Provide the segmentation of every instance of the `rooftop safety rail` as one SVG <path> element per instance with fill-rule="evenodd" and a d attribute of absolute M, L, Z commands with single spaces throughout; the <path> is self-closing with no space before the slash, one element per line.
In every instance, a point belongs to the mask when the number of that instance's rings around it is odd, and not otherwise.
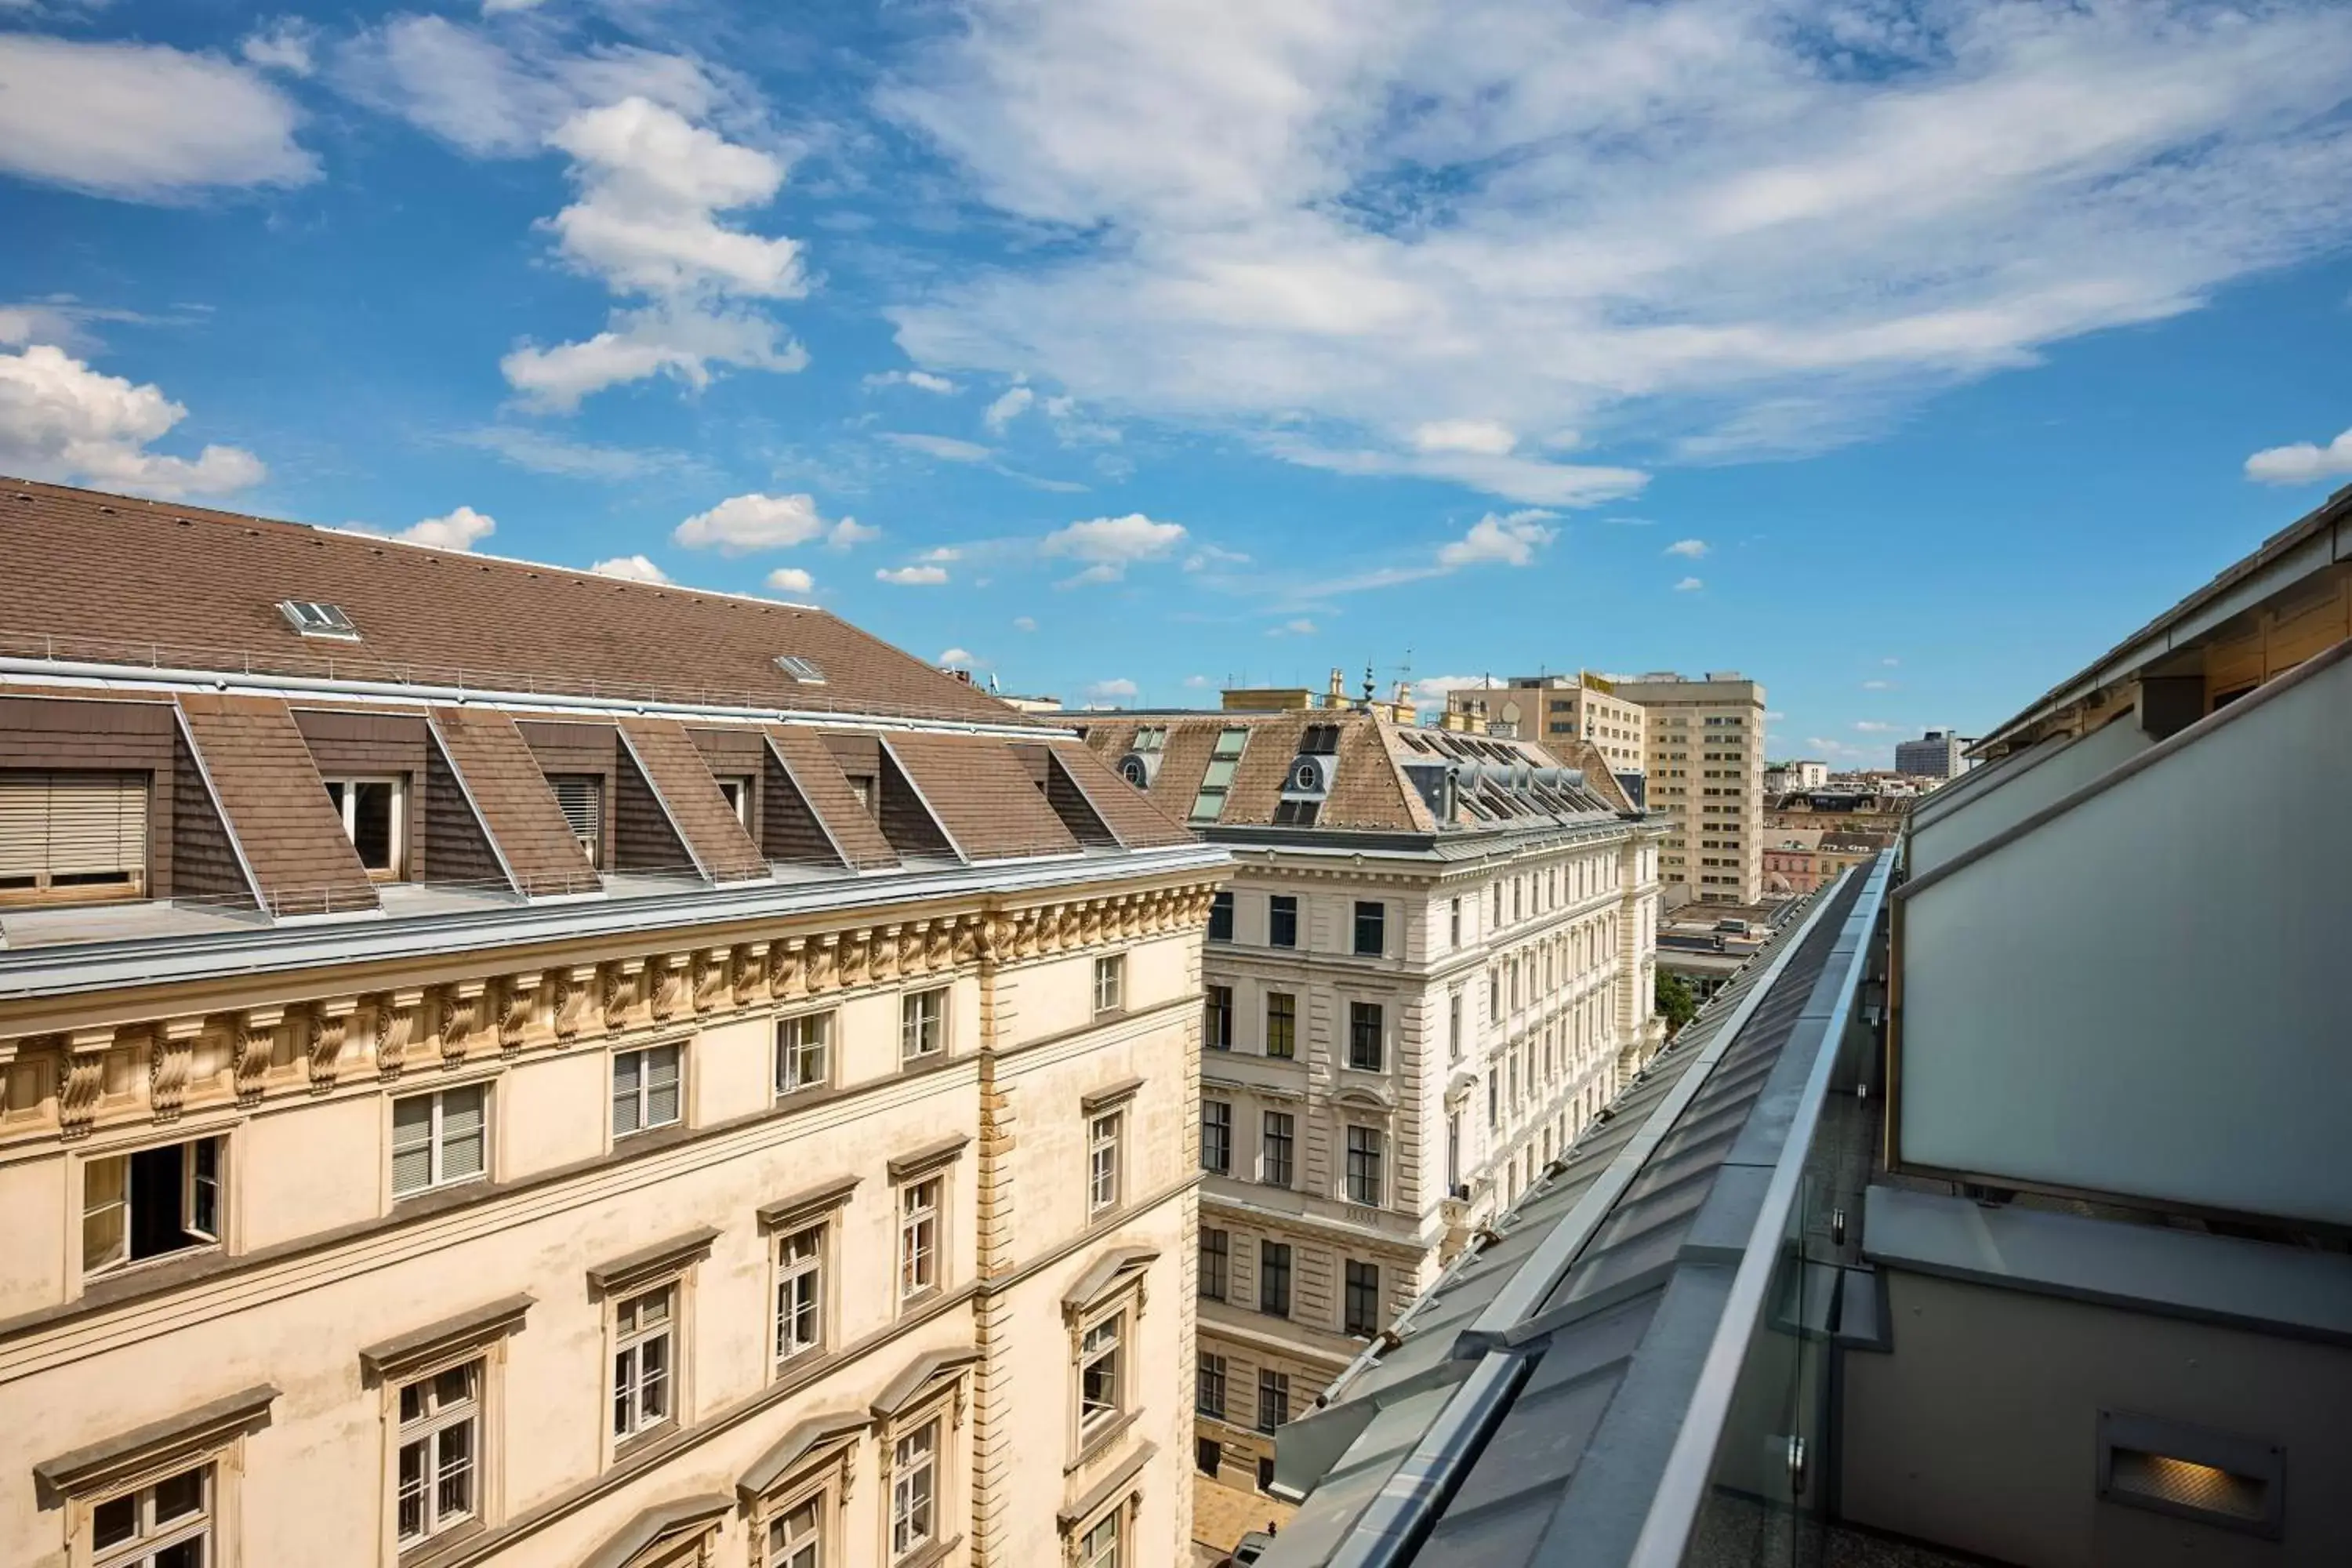
<path fill-rule="evenodd" d="M 362 655 L 303 654 L 137 639 L 94 637 L 0 629 L 0 659 L 19 659 L 64 666 L 83 665 L 267 678 L 435 688 L 487 698 L 513 695 L 558 697 L 625 706 L 651 705 L 739 709 L 768 713 L 810 710 L 898 719 L 930 720 L 953 719 L 940 705 L 909 704 L 847 697 L 811 684 L 791 691 L 789 702 L 779 702 L 779 692 L 709 684 L 681 685 L 372 658 Z M 1034 723 L 1011 708 L 988 722 Z"/>

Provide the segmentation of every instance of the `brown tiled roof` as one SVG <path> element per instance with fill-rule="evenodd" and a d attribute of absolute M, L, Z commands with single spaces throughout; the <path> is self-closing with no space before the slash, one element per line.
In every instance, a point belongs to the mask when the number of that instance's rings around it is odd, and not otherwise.
<path fill-rule="evenodd" d="M 838 763 L 815 731 L 797 726 L 762 726 L 777 758 L 805 801 L 816 814 L 838 850 L 852 868 L 862 869 L 897 867 L 900 861 L 874 817 L 859 804 Z"/>
<path fill-rule="evenodd" d="M 984 693 L 816 608 L 614 580 L 574 570 L 479 557 L 188 506 L 0 477 L 0 653 L 296 674 L 339 675 L 425 684 L 464 684 L 772 708 L 880 712 L 1013 724 L 1033 722 Z M 302 637 L 275 606 L 288 598 L 338 605 L 361 633 L 357 644 Z M 828 678 L 823 686 L 797 683 L 772 662 L 785 653 L 814 658 Z"/>
<path fill-rule="evenodd" d="M 1151 798 L 1139 794 L 1082 742 L 1058 741 L 1050 743 L 1050 754 L 1124 847 L 1136 848 L 1187 843 L 1195 837 L 1180 818 L 1163 808 L 1160 801 L 1171 797 L 1155 793 Z M 1191 796 L 1186 795 L 1182 809 L 1190 811 Z"/>
<path fill-rule="evenodd" d="M 286 703 L 276 700 L 189 693 L 178 703 L 202 767 L 263 900 L 272 912 L 279 915 L 348 911 L 378 907 L 376 891 L 331 805 L 305 741 Z"/>
<path fill-rule="evenodd" d="M 1079 844 L 1055 812 L 1022 760 L 1004 742 L 989 738 L 908 732 L 887 735 L 883 740 L 961 856 L 974 861 L 1078 852 Z"/>
<path fill-rule="evenodd" d="M 620 732 L 701 873 L 716 882 L 767 877 L 768 863 L 726 800 L 699 750 L 678 721 L 663 718 L 630 717 L 620 720 Z"/>
<path fill-rule="evenodd" d="M 597 886 L 596 875 L 583 854 L 531 751 L 509 715 L 493 710 L 435 708 L 428 713 L 434 734 L 521 893 L 534 895 L 581 891 Z"/>

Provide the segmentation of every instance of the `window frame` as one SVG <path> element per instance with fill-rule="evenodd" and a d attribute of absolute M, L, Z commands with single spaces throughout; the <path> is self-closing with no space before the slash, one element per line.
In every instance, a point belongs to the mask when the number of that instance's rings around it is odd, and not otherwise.
<path fill-rule="evenodd" d="M 688 1053 L 684 1040 L 673 1040 L 619 1046 L 609 1051 L 608 1128 L 612 1143 L 616 1146 L 625 1140 L 686 1123 Z M 674 1099 L 672 1114 L 666 1120 L 656 1121 L 648 1119 L 656 1084 L 648 1069 L 662 1052 L 674 1058 L 671 1089 Z M 625 1130 L 619 1124 L 622 1064 L 632 1058 L 637 1060 L 635 1089 L 634 1095 L 635 1123 Z"/>
<path fill-rule="evenodd" d="M 1296 1184 L 1296 1113 L 1267 1109 L 1262 1110 L 1258 1182 L 1263 1184 L 1289 1190 Z M 1277 1118 L 1284 1124 L 1278 1132 L 1274 1124 Z"/>
<path fill-rule="evenodd" d="M 1231 1231 L 1223 1226 L 1197 1226 L 1196 1295 L 1203 1299 L 1224 1301 L 1231 1298 Z"/>
<path fill-rule="evenodd" d="M 1387 908 L 1385 900 L 1353 900 L 1350 953 L 1355 957 L 1385 958 L 1386 915 Z M 1365 945 L 1367 921 L 1370 921 L 1374 944 L 1369 948 Z"/>
<path fill-rule="evenodd" d="M 755 775 L 744 774 L 719 775 L 715 781 L 730 811 L 748 833 L 751 830 L 755 785 Z"/>
<path fill-rule="evenodd" d="M 1235 896 L 1232 889 L 1223 889 L 1213 894 L 1204 940 L 1211 942 L 1232 942 L 1234 939 L 1234 914 Z"/>
<path fill-rule="evenodd" d="M 1295 1256 L 1291 1244 L 1261 1237 L 1257 1260 L 1257 1310 L 1263 1314 L 1290 1319 L 1295 1299 Z M 1269 1300 L 1278 1300 L 1278 1305 L 1269 1305 Z M 1278 1290 L 1273 1288 L 1277 1279 L 1279 1283 Z"/>
<path fill-rule="evenodd" d="M 1343 1262 L 1342 1332 L 1369 1340 L 1380 1332 L 1381 1326 L 1380 1268 L 1379 1264 L 1351 1258 Z"/>
<path fill-rule="evenodd" d="M 886 1562 L 894 1566 L 910 1561 L 940 1540 L 940 1521 L 946 1509 L 941 1449 L 947 1439 L 944 1412 L 935 1407 L 921 1418 L 887 1434 L 885 1540 Z M 916 1479 L 923 1482 L 920 1504 L 925 1519 L 920 1536 L 910 1536 L 902 1547 L 899 1542 L 903 1499 L 905 1518 L 910 1522 L 917 1506 L 912 1500 Z M 919 1464 L 907 1456 L 919 1440 L 923 1441 Z"/>
<path fill-rule="evenodd" d="M 1234 1040 L 1234 987 L 1229 984 L 1208 984 L 1204 987 L 1203 1047 L 1208 1050 L 1232 1051 Z"/>
<path fill-rule="evenodd" d="M 1261 1366 L 1258 1373 L 1257 1396 L 1254 1426 L 1258 1432 L 1271 1435 L 1277 1432 L 1280 1426 L 1288 1424 L 1290 1394 L 1289 1374 Z M 1280 1415 L 1271 1414 L 1277 1409 Z"/>
<path fill-rule="evenodd" d="M 832 1088 L 837 1054 L 833 1047 L 838 1009 L 829 1008 L 782 1016 L 775 1019 L 773 1037 L 772 1088 L 774 1099 L 780 1100 Z M 789 1061 L 797 1068 L 809 1050 L 808 1042 L 800 1037 L 814 1024 L 821 1037 L 814 1048 L 823 1069 L 814 1078 L 802 1079 L 797 1071 L 790 1075 L 785 1071 Z M 787 1043 L 788 1030 L 796 1037 Z M 789 1075 L 800 1081 L 786 1082 Z"/>
<path fill-rule="evenodd" d="M 1273 894 L 1268 897 L 1267 945 L 1271 948 L 1295 952 L 1299 946 L 1297 929 L 1300 902 L 1296 895 Z"/>
<path fill-rule="evenodd" d="M 1123 952 L 1097 956 L 1094 961 L 1092 973 L 1092 1016 L 1097 1019 L 1116 1015 L 1125 1010 L 1125 982 L 1126 958 Z"/>
<path fill-rule="evenodd" d="M 916 1173 L 895 1184 L 893 1195 L 898 1288 L 896 1299 L 900 1308 L 929 1299 L 943 1289 L 946 1273 L 948 1199 L 947 1171 L 940 1169 Z M 919 1279 L 919 1263 L 928 1260 L 928 1274 Z M 927 1204 L 920 1201 L 927 1191 L 930 1194 Z M 928 1226 L 928 1246 L 921 1240 Z"/>
<path fill-rule="evenodd" d="M 1090 1222 L 1118 1211 L 1124 1202 L 1124 1169 L 1123 1146 L 1126 1117 L 1124 1108 L 1114 1108 L 1095 1112 L 1088 1117 L 1087 1213 Z"/>
<path fill-rule="evenodd" d="M 1226 1356 L 1216 1352 L 1198 1352 L 1196 1357 L 1195 1415 L 1220 1421 L 1226 1419 L 1229 1396 L 1229 1364 Z M 1213 1387 L 1213 1401 L 1208 1396 Z"/>
<path fill-rule="evenodd" d="M 395 1551 L 404 1553 L 488 1520 L 488 1433 L 490 1405 L 490 1354 L 485 1347 L 475 1346 L 444 1362 L 393 1379 L 390 1390 L 393 1507 L 390 1520 Z M 410 1536 L 402 1532 L 403 1458 L 412 1445 L 421 1442 L 435 1444 L 435 1453 L 428 1455 L 421 1476 L 422 1500 L 432 1514 L 438 1516 L 441 1488 L 440 1466 L 433 1463 L 442 1434 L 461 1426 L 471 1428 L 468 1476 L 471 1506 L 459 1514 Z M 439 1381 L 450 1372 L 471 1372 L 471 1385 L 462 1410 L 454 1414 L 438 1406 L 413 1420 L 404 1416 L 404 1397 L 412 1387 L 436 1391 Z"/>
<path fill-rule="evenodd" d="M 490 1180 L 493 1158 L 493 1091 L 491 1079 L 482 1079 L 414 1094 L 388 1097 L 386 1113 L 390 1120 L 388 1176 L 394 1203 L 429 1193 Z M 446 1100 L 453 1095 L 478 1095 L 481 1149 L 478 1169 L 465 1175 L 448 1175 L 444 1169 Z M 403 1190 L 398 1184 L 399 1107 L 421 1100 L 431 1101 L 430 1131 L 424 1145 L 428 1151 L 428 1179 L 422 1184 Z"/>
<path fill-rule="evenodd" d="M 230 1129 L 218 1131 L 152 1140 L 86 1154 L 78 1160 L 79 1235 L 75 1251 L 81 1280 L 103 1279 L 207 1249 L 226 1250 L 230 1214 Z M 142 1256 L 134 1255 L 138 1227 L 133 1165 L 136 1157 L 174 1148 L 182 1150 L 175 1198 L 182 1244 Z M 94 1262 L 91 1253 L 92 1221 L 108 1211 L 115 1214 L 116 1242 L 109 1257 Z M 210 1228 L 196 1224 L 202 1174 L 198 1150 L 213 1150 Z M 119 1168 L 119 1195 L 93 1204 L 92 1196 L 101 1169 Z"/>
<path fill-rule="evenodd" d="M 322 777 L 321 781 L 355 855 L 372 881 L 395 881 L 406 879 L 410 847 L 407 841 L 408 780 L 406 774 L 351 773 Z M 388 864 L 383 867 L 369 866 L 361 855 L 357 824 L 359 790 L 362 785 L 384 785 L 389 793 L 387 829 Z"/>
<path fill-rule="evenodd" d="M 1073 1426 L 1076 1453 L 1083 1458 L 1121 1427 L 1134 1405 L 1132 1366 L 1129 1355 L 1130 1300 L 1123 1298 L 1118 1303 L 1086 1319 L 1076 1331 L 1073 1361 Z M 1102 1383 L 1108 1393 L 1089 1399 L 1088 1378 L 1106 1363 L 1108 1370 Z"/>
<path fill-rule="evenodd" d="M 1295 1060 L 1297 1054 L 1297 993 L 1269 990 L 1265 993 L 1265 1054 L 1269 1059 Z M 1276 1029 L 1277 1021 L 1284 1026 Z"/>
<path fill-rule="evenodd" d="M 1385 1008 L 1380 1002 L 1349 1000 L 1346 1065 L 1350 1071 L 1381 1074 L 1387 1071 L 1385 1047 Z"/>
<path fill-rule="evenodd" d="M 1370 1124 L 1350 1122 L 1346 1125 L 1343 1180 L 1343 1194 L 1348 1203 L 1372 1208 L 1382 1208 L 1385 1193 L 1385 1131 Z"/>
<path fill-rule="evenodd" d="M 947 1051 L 950 985 L 936 985 L 901 993 L 899 1050 L 901 1065 L 943 1058 Z M 929 1045 L 920 1043 L 928 1037 Z"/>
<path fill-rule="evenodd" d="M 797 1224 L 777 1227 L 768 1239 L 771 1271 L 771 1366 L 778 1375 L 790 1364 L 825 1352 L 834 1316 L 831 1296 L 834 1215 L 828 1213 Z M 796 1303 L 793 1316 L 796 1319 L 804 1311 L 814 1318 L 814 1337 L 803 1342 L 795 1337 L 793 1348 L 785 1348 L 786 1310 L 784 1297 L 788 1285 L 802 1279 L 813 1280 L 805 1304 Z M 806 1257 L 787 1257 L 791 1247 L 805 1238 L 813 1238 L 813 1249 Z"/>
<path fill-rule="evenodd" d="M 683 1275 L 673 1275 L 614 1293 L 605 1314 L 608 1354 L 605 1361 L 613 1374 L 606 1392 L 614 1420 L 605 1432 L 616 1457 L 682 1424 L 686 1289 Z M 646 1327 L 642 1320 L 625 1326 L 624 1314 L 657 1298 L 663 1299 L 665 1310 L 656 1327 Z M 663 1363 L 656 1378 L 646 1376 L 645 1351 L 656 1342 L 663 1345 Z M 657 1384 L 663 1406 L 649 1419 L 646 1389 Z M 621 1363 L 629 1359 L 630 1372 L 625 1385 Z M 625 1423 L 621 1408 L 625 1401 L 630 1407 Z"/>
<path fill-rule="evenodd" d="M 1200 1135 L 1201 1168 L 1205 1172 L 1227 1175 L 1231 1174 L 1233 1133 L 1233 1104 L 1231 1100 L 1203 1096 L 1201 1101 Z M 1217 1163 L 1210 1163 L 1211 1133 L 1213 1124 L 1219 1133 Z M 1222 1113 L 1222 1120 L 1213 1124 L 1211 1112 L 1213 1108 Z"/>

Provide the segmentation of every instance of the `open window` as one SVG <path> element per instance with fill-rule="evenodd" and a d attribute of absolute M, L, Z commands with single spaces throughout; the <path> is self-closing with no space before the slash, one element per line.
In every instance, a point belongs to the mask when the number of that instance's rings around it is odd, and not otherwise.
<path fill-rule="evenodd" d="M 220 1244 L 224 1224 L 226 1137 L 213 1136 L 89 1160 L 83 1167 L 83 1272 L 89 1276 L 197 1247 Z"/>
<path fill-rule="evenodd" d="M 330 779 L 325 782 L 326 792 L 362 865 L 373 879 L 398 879 L 405 876 L 405 779 L 394 777 Z"/>

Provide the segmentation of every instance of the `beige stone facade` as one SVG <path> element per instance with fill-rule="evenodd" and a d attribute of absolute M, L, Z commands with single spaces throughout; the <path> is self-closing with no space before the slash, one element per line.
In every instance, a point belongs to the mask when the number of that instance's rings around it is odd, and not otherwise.
<path fill-rule="evenodd" d="M 1615 696 L 1640 704 L 1646 713 L 1647 802 L 1669 813 L 1674 824 L 1664 847 L 1661 873 L 1669 907 L 1688 901 L 1754 903 L 1764 895 L 1762 858 L 1765 689 L 1734 672 L 1711 672 L 1701 679 L 1658 673 L 1615 682 Z"/>

